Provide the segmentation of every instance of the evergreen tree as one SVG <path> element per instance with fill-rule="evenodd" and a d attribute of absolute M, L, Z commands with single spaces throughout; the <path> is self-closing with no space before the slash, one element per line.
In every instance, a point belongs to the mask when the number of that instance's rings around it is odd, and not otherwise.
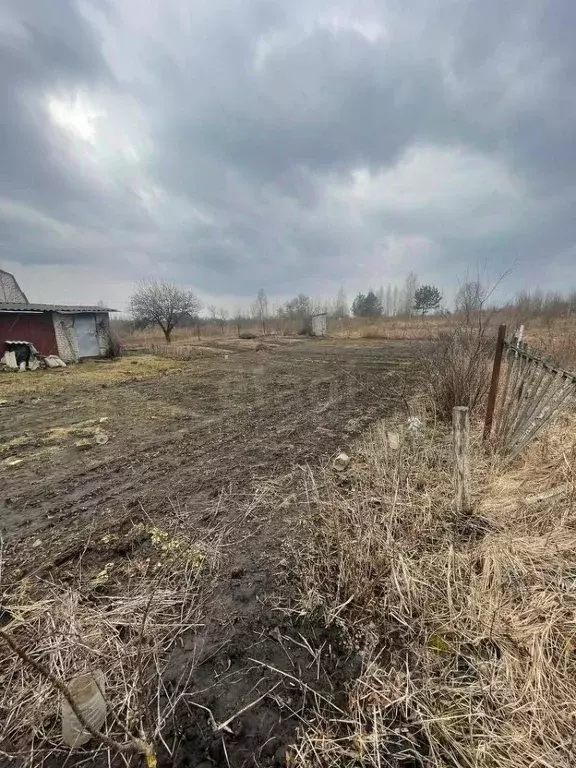
<path fill-rule="evenodd" d="M 418 312 L 424 315 L 431 310 L 438 309 L 442 298 L 440 291 L 435 286 L 427 285 L 423 285 L 416 290 L 414 296 L 414 302 L 413 309 Z"/>

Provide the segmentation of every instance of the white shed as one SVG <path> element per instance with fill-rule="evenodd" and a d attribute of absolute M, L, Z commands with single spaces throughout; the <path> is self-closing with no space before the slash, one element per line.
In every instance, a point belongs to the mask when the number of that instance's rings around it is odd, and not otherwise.
<path fill-rule="evenodd" d="M 326 335 L 327 325 L 327 313 L 320 313 L 312 315 L 312 335 L 317 336 L 323 337 Z"/>

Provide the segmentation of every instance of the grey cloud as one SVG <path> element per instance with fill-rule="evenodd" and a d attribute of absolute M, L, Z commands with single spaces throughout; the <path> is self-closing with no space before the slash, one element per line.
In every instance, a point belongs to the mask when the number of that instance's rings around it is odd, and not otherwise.
<path fill-rule="evenodd" d="M 576 104 L 572 98 L 576 59 L 571 33 L 576 15 L 570 0 L 547 4 L 538 0 L 482 0 L 394 2 L 222 0 L 193 7 L 181 0 L 145 4 L 132 0 L 119 4 L 65 0 L 49 5 L 31 0 L 7 5 L 12 32 L 0 32 L 0 165 L 0 198 L 22 206 L 30 217 L 0 204 L 3 250 L 11 260 L 29 264 L 112 263 L 124 279 L 135 278 L 150 264 L 205 292 L 250 295 L 263 283 L 270 293 L 321 292 L 327 281 L 354 285 L 379 273 L 383 281 L 413 267 L 445 285 L 478 261 L 523 265 L 514 279 L 546 282 L 545 258 L 556 264 L 549 281 L 566 272 L 576 234 L 573 222 Z M 375 180 L 403 166 L 411 151 L 429 147 L 486 160 L 485 191 L 480 171 L 477 194 L 468 198 L 465 172 L 456 177 L 462 189 L 449 186 L 442 166 L 432 168 L 439 182 L 429 186 L 430 206 L 415 205 L 400 183 L 389 182 L 400 200 L 392 201 L 385 185 L 374 184 L 364 198 L 356 174 L 365 169 Z M 115 113 L 108 147 L 88 173 L 42 105 L 47 93 L 77 92 L 114 94 L 108 108 Z M 113 142 L 130 121 L 134 102 L 143 125 L 138 152 Z M 390 255 L 389 242 L 406 243 L 406 258 Z M 508 176 L 521 192 L 495 189 Z M 454 202 L 439 208 L 435 197 L 441 194 Z M 419 241 L 431 245 L 415 253 L 409 249 Z"/>

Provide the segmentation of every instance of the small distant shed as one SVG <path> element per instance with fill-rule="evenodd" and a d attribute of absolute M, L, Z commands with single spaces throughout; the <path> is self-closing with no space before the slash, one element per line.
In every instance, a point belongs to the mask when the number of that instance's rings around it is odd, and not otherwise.
<path fill-rule="evenodd" d="M 323 337 L 326 335 L 327 325 L 327 313 L 319 313 L 312 315 L 312 335 L 317 336 Z"/>
<path fill-rule="evenodd" d="M 0 270 L 0 358 L 4 352 L 8 341 L 23 341 L 32 343 L 42 356 L 57 355 L 67 362 L 72 362 L 82 358 L 106 356 L 110 353 L 111 342 L 110 337 L 109 313 L 115 310 L 99 306 L 88 306 L 37 304 L 28 302 L 12 275 Z M 6 297 L 8 287 L 10 298 Z"/>

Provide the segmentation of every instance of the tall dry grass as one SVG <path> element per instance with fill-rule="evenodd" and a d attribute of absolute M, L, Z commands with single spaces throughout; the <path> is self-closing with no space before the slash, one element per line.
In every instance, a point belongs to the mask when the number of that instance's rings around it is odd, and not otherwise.
<path fill-rule="evenodd" d="M 376 427 L 355 447 L 353 463 L 345 477 L 330 470 L 309 476 L 306 483 L 306 549 L 299 553 L 301 593 L 298 610 L 339 628 L 362 657 L 362 673 L 350 684 L 342 710 L 319 710 L 302 731 L 294 756 L 295 764 L 311 766 L 403 766 L 531 768 L 538 767 L 570 768 L 576 760 L 576 507 L 575 500 L 576 416 L 565 415 L 562 422 L 530 448 L 520 463 L 506 473 L 484 456 L 475 437 L 473 448 L 473 512 L 461 517 L 454 512 L 450 437 L 447 428 L 429 422 L 421 436 L 412 436 L 400 428 L 400 447 L 392 450 L 383 424 Z"/>
<path fill-rule="evenodd" d="M 439 416 L 444 419 L 450 419 L 454 407 L 461 405 L 468 407 L 471 417 L 483 405 L 489 390 L 495 345 L 495 338 L 490 329 L 478 328 L 456 323 L 450 329 L 439 334 L 433 342 L 422 349 L 420 366 L 424 385 L 429 394 Z"/>
<path fill-rule="evenodd" d="M 534 321 L 527 324 L 526 336 L 532 348 L 555 363 L 572 371 L 576 371 L 576 317 L 568 318 L 538 318 Z"/>

